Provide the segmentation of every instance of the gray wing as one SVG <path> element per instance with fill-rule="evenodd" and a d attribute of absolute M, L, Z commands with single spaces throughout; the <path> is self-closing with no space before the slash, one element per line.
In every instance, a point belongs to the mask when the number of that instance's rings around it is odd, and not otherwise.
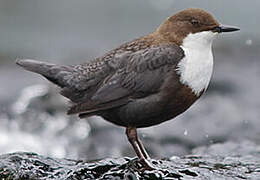
<path fill-rule="evenodd" d="M 162 84 L 163 84 L 165 77 L 169 71 L 173 70 L 179 61 L 184 57 L 184 52 L 179 46 L 173 45 L 163 45 L 149 48 L 118 57 L 114 59 L 117 62 L 121 62 L 117 66 L 114 71 L 104 78 L 102 82 L 97 86 L 93 92 L 90 97 L 75 105 L 68 111 L 68 114 L 81 113 L 87 114 L 104 110 L 123 105 L 136 98 L 141 98 L 155 93 L 159 91 Z M 113 68 L 113 60 L 108 61 L 108 66 Z"/>
<path fill-rule="evenodd" d="M 79 103 L 85 100 L 91 96 L 91 92 L 95 92 L 95 89 L 98 85 L 106 76 L 115 71 L 115 68 L 107 64 L 106 61 L 101 61 L 106 59 L 100 59 L 95 59 L 95 61 L 75 66 L 67 66 L 59 65 L 28 59 L 20 59 L 16 60 L 16 63 L 25 69 L 29 71 L 34 72 L 43 76 L 55 84 L 61 87 L 61 94 L 66 97 L 70 99 L 73 103 Z M 112 57 L 106 57 L 108 59 L 107 60 Z"/>

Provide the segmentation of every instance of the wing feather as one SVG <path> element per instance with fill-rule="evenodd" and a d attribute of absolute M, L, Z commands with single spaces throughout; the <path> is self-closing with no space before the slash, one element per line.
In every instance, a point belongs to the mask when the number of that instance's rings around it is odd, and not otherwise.
<path fill-rule="evenodd" d="M 68 112 L 70 114 L 80 113 L 84 113 L 85 116 L 87 113 L 109 109 L 115 107 L 114 104 L 117 106 L 121 106 L 136 98 L 141 98 L 155 93 L 159 91 L 164 81 L 168 72 L 173 70 L 180 60 L 184 57 L 184 53 L 182 49 L 176 45 L 172 44 L 170 45 L 166 45 L 156 46 L 134 52 L 129 55 L 125 56 L 121 56 L 122 59 L 117 59 L 118 62 L 121 62 L 125 65 L 118 65 L 118 68 L 111 72 L 109 76 L 101 82 L 89 99 L 88 102 L 79 103 L 72 107 Z"/>

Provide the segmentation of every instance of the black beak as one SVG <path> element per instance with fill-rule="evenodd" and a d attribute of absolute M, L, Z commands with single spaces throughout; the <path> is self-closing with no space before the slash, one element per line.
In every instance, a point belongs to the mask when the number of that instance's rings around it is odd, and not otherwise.
<path fill-rule="evenodd" d="M 216 27 L 214 30 L 219 33 L 226 32 L 231 32 L 241 30 L 239 28 L 235 27 L 228 26 L 224 25 L 219 25 L 221 26 Z"/>

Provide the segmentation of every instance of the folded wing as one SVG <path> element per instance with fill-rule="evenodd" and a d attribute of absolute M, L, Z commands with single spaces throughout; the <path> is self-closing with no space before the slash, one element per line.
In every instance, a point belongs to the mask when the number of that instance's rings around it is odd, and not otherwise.
<path fill-rule="evenodd" d="M 165 79 L 168 72 L 173 70 L 179 61 L 183 58 L 184 54 L 183 50 L 176 45 L 172 44 L 170 45 L 166 45 L 154 46 L 133 52 L 131 51 L 125 51 L 118 53 L 109 53 L 103 57 L 98 58 L 91 62 L 74 66 L 64 66 L 32 60 L 17 60 L 17 64 L 28 70 L 42 75 L 49 80 L 62 88 L 60 93 L 64 96 L 70 99 L 73 105 L 68 111 L 68 114 L 74 114 L 78 113 L 82 116 L 93 114 L 112 108 L 124 105 L 133 100 L 151 95 L 159 91 Z"/>
<path fill-rule="evenodd" d="M 166 77 L 167 73 L 175 68 L 177 64 L 184 55 L 184 53 L 182 49 L 175 45 L 162 45 L 158 46 L 152 47 L 127 54 L 123 56 L 119 56 L 115 61 L 119 64 L 96 86 L 91 88 L 95 89 L 87 99 L 82 99 L 82 101 L 72 106 L 68 112 L 70 114 L 80 113 L 82 117 L 89 114 L 95 114 L 95 112 L 98 112 L 123 105 L 137 98 L 142 98 L 150 95 L 159 91 Z M 108 66 L 112 67 L 110 63 L 114 64 L 112 60 L 107 62 Z"/>

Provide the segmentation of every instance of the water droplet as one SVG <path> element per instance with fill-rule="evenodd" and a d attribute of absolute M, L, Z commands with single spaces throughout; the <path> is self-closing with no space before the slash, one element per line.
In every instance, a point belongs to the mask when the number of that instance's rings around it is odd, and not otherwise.
<path fill-rule="evenodd" d="M 246 41 L 246 45 L 251 46 L 252 44 L 252 40 L 251 39 L 247 39 Z"/>
<path fill-rule="evenodd" d="M 188 134 L 188 132 L 185 128 L 184 135 L 187 136 Z"/>
<path fill-rule="evenodd" d="M 181 159 L 177 156 L 173 156 L 169 158 L 171 159 L 169 160 L 175 161 L 173 160 Z"/>

